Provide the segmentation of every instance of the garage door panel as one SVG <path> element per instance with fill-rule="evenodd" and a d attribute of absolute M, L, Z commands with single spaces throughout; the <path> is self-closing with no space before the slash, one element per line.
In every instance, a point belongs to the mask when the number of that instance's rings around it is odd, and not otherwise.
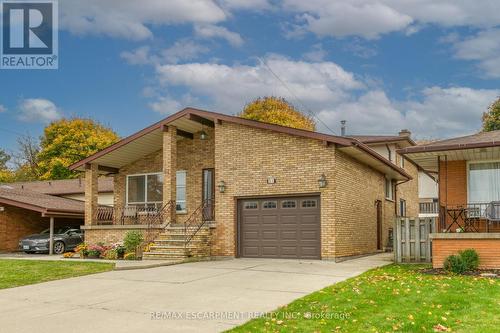
<path fill-rule="evenodd" d="M 301 231 L 300 233 L 300 237 L 298 237 L 302 240 L 310 240 L 315 241 L 319 239 L 319 234 L 317 231 L 313 230 L 314 231 Z"/>
<path fill-rule="evenodd" d="M 245 241 L 258 240 L 260 239 L 259 232 L 260 231 L 246 231 L 243 233 L 243 237 Z"/>
<path fill-rule="evenodd" d="M 258 257 L 259 255 L 259 247 L 257 246 L 251 247 L 253 246 L 246 246 L 243 250 L 243 256 L 250 257 Z"/>
<path fill-rule="evenodd" d="M 320 218 L 319 197 L 296 197 L 276 199 L 268 198 L 245 200 L 239 201 L 239 228 L 240 235 L 239 239 L 240 255 L 244 257 L 291 258 L 320 259 Z M 246 206 L 251 206 L 250 203 L 259 207 L 269 207 L 260 209 L 243 209 L 247 201 Z M 302 203 L 307 201 L 307 205 Z"/>
<path fill-rule="evenodd" d="M 276 246 L 262 246 L 262 255 L 265 256 L 270 256 L 274 257 L 278 256 L 279 252 L 279 248 Z"/>
<path fill-rule="evenodd" d="M 297 215 L 289 215 L 289 213 L 285 214 L 287 215 L 281 215 L 280 218 L 281 216 L 280 222 L 281 220 L 281 224 L 287 224 L 294 225 L 298 223 L 298 219 L 299 220 Z"/>
<path fill-rule="evenodd" d="M 267 240 L 277 240 L 278 238 L 278 231 L 274 230 L 275 231 L 264 231 L 266 230 L 262 231 L 262 239 Z"/>

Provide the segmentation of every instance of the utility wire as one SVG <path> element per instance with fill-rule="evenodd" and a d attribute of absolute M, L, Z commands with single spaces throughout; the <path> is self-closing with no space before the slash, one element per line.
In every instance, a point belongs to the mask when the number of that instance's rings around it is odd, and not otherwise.
<path fill-rule="evenodd" d="M 289 87 L 271 68 L 261 57 L 257 57 L 259 60 L 276 79 L 281 83 L 303 108 L 308 114 L 319 121 L 324 127 L 335 135 L 339 135 L 333 130 L 323 121 L 311 110 L 307 107 Z"/>

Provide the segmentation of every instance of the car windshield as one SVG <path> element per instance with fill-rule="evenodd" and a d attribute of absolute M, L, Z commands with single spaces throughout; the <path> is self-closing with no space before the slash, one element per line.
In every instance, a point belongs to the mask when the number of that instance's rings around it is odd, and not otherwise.
<path fill-rule="evenodd" d="M 54 229 L 54 234 L 62 234 L 66 232 L 72 228 L 66 227 L 61 227 L 63 228 L 58 228 Z M 48 234 L 50 233 L 50 229 L 45 229 L 39 234 Z"/>

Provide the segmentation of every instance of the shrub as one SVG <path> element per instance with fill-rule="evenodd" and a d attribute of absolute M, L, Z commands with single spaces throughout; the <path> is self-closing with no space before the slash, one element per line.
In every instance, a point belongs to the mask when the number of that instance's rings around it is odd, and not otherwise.
<path fill-rule="evenodd" d="M 477 269 L 479 265 L 479 256 L 476 250 L 472 249 L 465 249 L 467 250 L 460 251 L 459 254 L 464 264 L 465 270 L 468 271 L 472 271 L 477 270 Z"/>
<path fill-rule="evenodd" d="M 118 259 L 118 254 L 116 249 L 109 249 L 104 252 L 104 258 L 110 260 L 114 260 Z"/>
<path fill-rule="evenodd" d="M 445 270 L 452 272 L 456 274 L 461 274 L 465 272 L 466 268 L 463 260 L 461 256 L 457 255 L 449 255 L 445 260 L 443 265 Z"/>
<path fill-rule="evenodd" d="M 125 236 L 124 241 L 124 245 L 127 252 L 135 252 L 137 248 L 143 241 L 143 236 L 141 232 L 137 231 L 133 230 L 135 231 L 128 231 Z"/>
<path fill-rule="evenodd" d="M 126 251 L 126 248 L 122 245 L 118 245 L 113 249 L 115 249 L 117 253 L 117 257 L 119 258 L 123 258 Z"/>
<path fill-rule="evenodd" d="M 136 252 L 128 252 L 124 254 L 124 260 L 135 260 L 137 259 L 135 253 Z"/>

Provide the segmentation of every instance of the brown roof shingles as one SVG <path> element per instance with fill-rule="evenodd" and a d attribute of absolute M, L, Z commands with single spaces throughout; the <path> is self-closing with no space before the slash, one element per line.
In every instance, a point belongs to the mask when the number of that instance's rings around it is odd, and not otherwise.
<path fill-rule="evenodd" d="M 45 194 L 27 190 L 16 189 L 6 185 L 2 185 L 0 188 L 0 203 L 7 204 L 44 213 L 63 214 L 70 214 L 81 215 L 83 218 L 84 210 L 84 202 Z"/>
<path fill-rule="evenodd" d="M 58 195 L 84 194 L 85 188 L 85 183 L 84 179 L 67 179 L 65 180 L 35 181 L 31 182 L 21 182 L 5 184 L 15 189 L 24 189 L 45 194 Z M 114 188 L 113 177 L 99 177 L 98 182 L 98 190 L 100 193 L 113 192 Z"/>
<path fill-rule="evenodd" d="M 427 144 L 410 147 L 404 149 L 398 150 L 399 153 L 404 154 L 422 152 L 444 151 L 449 150 L 469 149 L 478 148 L 482 148 L 500 146 L 500 130 L 487 132 L 481 132 L 476 134 L 432 142 Z"/>

